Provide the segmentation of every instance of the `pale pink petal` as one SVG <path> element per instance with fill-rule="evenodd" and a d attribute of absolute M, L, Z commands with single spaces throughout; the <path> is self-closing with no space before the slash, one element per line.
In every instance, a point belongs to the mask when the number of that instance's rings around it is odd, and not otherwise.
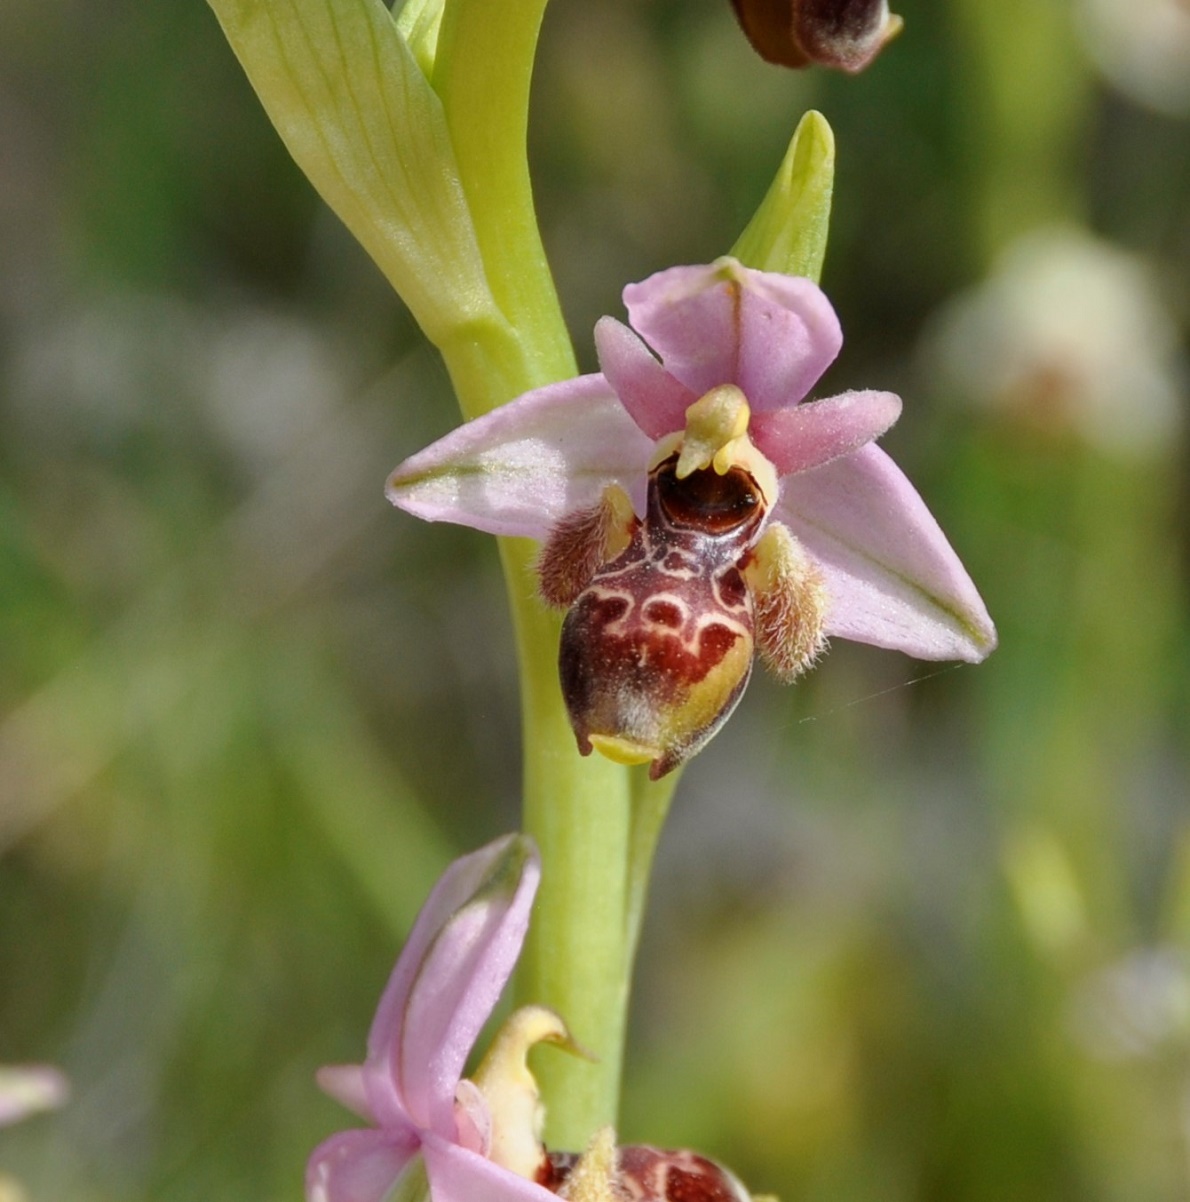
<path fill-rule="evenodd" d="M 936 522 L 909 481 L 882 450 L 870 444 L 854 454 L 785 480 L 774 517 L 787 525 L 823 567 L 830 599 L 825 626 L 827 634 L 903 651 L 920 659 L 981 661 L 996 645 L 995 629 L 980 596 Z"/>
<path fill-rule="evenodd" d="M 738 384 L 755 413 L 796 404 L 806 395 L 837 355 L 843 341 L 838 319 L 824 294 L 810 280 L 750 270 L 729 259 L 708 266 L 672 268 L 625 288 L 623 294 L 631 325 L 660 357 L 666 369 L 698 396 L 720 383 Z"/>
<path fill-rule="evenodd" d="M 316 1079 L 319 1086 L 325 1093 L 362 1118 L 373 1123 L 378 1122 L 368 1100 L 362 1065 L 332 1065 L 317 1069 Z"/>
<path fill-rule="evenodd" d="M 632 330 L 612 317 L 600 318 L 595 328 L 595 342 L 603 374 L 637 425 L 649 438 L 657 440 L 672 432 L 684 429 L 686 410 L 698 397 L 667 371 Z"/>
<path fill-rule="evenodd" d="M 56 1068 L 44 1065 L 28 1065 L 24 1066 L 0 1067 L 0 1126 L 8 1125 L 37 1112 L 57 1108 L 65 1103 L 70 1093 L 69 1084 L 64 1074 Z"/>
<path fill-rule="evenodd" d="M 755 443 L 782 475 L 809 470 L 851 453 L 885 433 L 896 421 L 901 411 L 901 399 L 890 393 L 875 391 L 851 391 L 836 396 L 783 409 L 757 414 L 753 419 L 750 432 Z"/>
<path fill-rule="evenodd" d="M 414 1160 L 419 1148 L 419 1139 L 413 1130 L 347 1130 L 331 1137 L 316 1148 L 308 1162 L 306 1176 L 306 1195 L 308 1202 L 380 1202 L 389 1197 L 403 1172 L 416 1170 Z"/>
<path fill-rule="evenodd" d="M 386 491 L 390 502 L 425 520 L 455 522 L 491 533 L 543 539 L 561 517 L 595 503 L 608 483 L 618 483 L 628 491 L 639 511 L 643 512 L 646 469 L 653 443 L 636 425 L 602 375 L 595 374 L 541 388 L 464 425 L 401 464 L 390 477 Z"/>
<path fill-rule="evenodd" d="M 537 1184 L 474 1153 L 443 1140 L 427 1136 L 423 1150 L 434 1202 L 557 1202 L 557 1195 Z"/>
<path fill-rule="evenodd" d="M 369 1103 L 383 1125 L 402 1118 L 451 1138 L 455 1136 L 454 1097 L 466 1057 L 512 971 L 524 938 L 540 873 L 539 861 L 531 840 L 513 834 L 454 862 L 436 885 L 417 920 L 384 993 L 369 1036 L 365 1078 Z"/>

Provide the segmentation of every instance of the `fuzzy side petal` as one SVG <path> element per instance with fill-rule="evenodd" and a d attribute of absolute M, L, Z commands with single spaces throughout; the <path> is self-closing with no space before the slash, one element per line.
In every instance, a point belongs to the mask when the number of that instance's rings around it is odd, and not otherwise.
<path fill-rule="evenodd" d="M 425 1141 L 424 1154 L 434 1202 L 557 1202 L 557 1195 L 541 1186 L 466 1149 L 429 1135 Z"/>
<path fill-rule="evenodd" d="M 425 520 L 455 522 L 491 533 L 543 539 L 562 516 L 596 503 L 607 483 L 620 483 L 643 512 L 645 473 L 653 442 L 637 427 L 604 377 L 597 373 L 541 388 L 462 426 L 402 463 L 389 478 L 386 494 L 392 503 Z"/>
<path fill-rule="evenodd" d="M 420 1128 L 429 1128 L 453 1140 L 455 1134 L 454 1095 L 467 1055 L 505 985 L 520 952 L 540 874 L 539 858 L 530 839 L 517 835 L 505 837 L 453 863 L 441 879 L 420 914 L 382 998 L 370 1035 L 365 1077 L 370 1103 L 384 1121 L 379 1102 L 394 1095 L 406 1117 Z"/>
<path fill-rule="evenodd" d="M 389 1197 L 404 1172 L 412 1171 L 420 1140 L 412 1130 L 356 1130 L 343 1132 L 329 1138 L 316 1148 L 309 1160 L 306 1173 L 306 1195 L 309 1202 L 382 1202 Z"/>
<path fill-rule="evenodd" d="M 890 393 L 866 390 L 850 392 L 789 408 L 757 414 L 752 423 L 751 433 L 758 447 L 783 475 L 807 471 L 851 453 L 882 435 L 895 423 L 901 412 L 901 399 Z"/>
<path fill-rule="evenodd" d="M 996 645 L 995 628 L 973 583 L 916 490 L 886 454 L 872 444 L 847 457 L 785 480 L 774 518 L 786 524 L 823 567 L 830 599 L 824 631 L 828 634 L 906 652 L 920 659 L 981 661 Z"/>
<path fill-rule="evenodd" d="M 651 439 L 658 440 L 670 433 L 684 428 L 687 408 L 699 398 L 667 371 L 632 330 L 612 317 L 602 317 L 596 325 L 594 336 L 602 372 L 639 428 Z"/>
<path fill-rule="evenodd" d="M 698 396 L 721 383 L 735 383 L 743 390 L 754 413 L 795 404 L 806 395 L 837 355 L 843 340 L 838 320 L 826 296 L 809 280 L 747 269 L 730 258 L 708 266 L 671 268 L 624 289 L 623 296 L 631 325 L 659 355 L 666 369 Z"/>

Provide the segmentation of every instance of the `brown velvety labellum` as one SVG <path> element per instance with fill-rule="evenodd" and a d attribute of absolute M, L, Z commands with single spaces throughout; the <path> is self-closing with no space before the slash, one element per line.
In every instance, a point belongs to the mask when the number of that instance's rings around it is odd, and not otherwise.
<path fill-rule="evenodd" d="M 594 747 L 628 762 L 650 762 L 650 775 L 657 778 L 692 756 L 718 729 L 737 703 L 750 674 L 754 654 L 753 601 L 737 566 L 758 535 L 765 513 L 764 499 L 748 472 L 734 468 L 721 475 L 710 469 L 698 470 L 679 480 L 673 455 L 650 474 L 646 518 L 634 528 L 628 548 L 600 568 L 570 608 L 563 624 L 559 655 L 560 682 L 581 753 L 588 754 Z"/>
<path fill-rule="evenodd" d="M 689 1151 L 669 1151 L 644 1145 L 634 1145 L 618 1149 L 616 1195 L 626 1202 L 750 1202 L 750 1195 L 728 1171 L 706 1158 Z M 561 1189 L 579 1158 L 572 1153 L 550 1153 L 537 1180 L 555 1193 Z"/>

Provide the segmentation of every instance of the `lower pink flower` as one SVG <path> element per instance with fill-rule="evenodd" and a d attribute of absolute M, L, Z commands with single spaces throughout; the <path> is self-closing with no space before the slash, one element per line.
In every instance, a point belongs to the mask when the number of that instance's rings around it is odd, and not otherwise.
<path fill-rule="evenodd" d="M 370 1030 L 364 1065 L 323 1068 L 318 1080 L 326 1091 L 367 1120 L 371 1126 L 334 1135 L 315 1150 L 306 1171 L 309 1202 L 380 1202 L 388 1198 L 423 1198 L 427 1184 L 435 1202 L 552 1202 L 551 1192 L 489 1159 L 492 1118 L 482 1094 L 461 1079 L 464 1062 L 515 965 L 524 938 L 540 872 L 537 854 L 529 839 L 511 835 L 453 863 L 439 881 L 419 915 L 386 988 Z"/>

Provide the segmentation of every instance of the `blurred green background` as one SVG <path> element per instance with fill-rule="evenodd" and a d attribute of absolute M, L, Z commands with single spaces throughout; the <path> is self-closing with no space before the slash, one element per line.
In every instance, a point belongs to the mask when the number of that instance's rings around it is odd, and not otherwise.
<path fill-rule="evenodd" d="M 719 0 L 554 0 L 546 20 L 535 97 L 532 152 L 544 233 L 584 368 L 593 367 L 590 328 L 627 283 L 671 263 L 708 261 L 730 246 L 761 196 L 802 111 L 820 107 L 839 139 L 833 233 L 824 278 L 848 339 L 821 392 L 868 385 L 901 391 L 906 412 L 884 443 L 917 483 L 979 583 L 1001 632 L 1001 649 L 982 667 L 937 666 L 842 643 L 793 690 L 758 677 L 730 726 L 685 774 L 664 839 L 640 963 L 622 1136 L 700 1148 L 783 1202 L 1169 1202 L 1190 1197 L 1190 615 L 1184 335 L 1190 320 L 1190 13 L 1179 0 L 903 0 L 906 33 L 860 78 L 787 73 L 756 60 Z M 371 1013 L 416 908 L 447 859 L 517 825 L 519 755 L 511 640 L 493 542 L 474 532 L 420 525 L 384 503 L 387 470 L 457 421 L 443 370 L 375 269 L 291 166 L 205 6 L 197 0 L 7 0 L 0 8 L 0 1062 L 54 1061 L 75 1083 L 69 1107 L 0 1132 L 0 1189 L 40 1202 L 297 1200 L 307 1151 L 350 1118 L 312 1085 L 317 1065 L 360 1058 Z"/>

